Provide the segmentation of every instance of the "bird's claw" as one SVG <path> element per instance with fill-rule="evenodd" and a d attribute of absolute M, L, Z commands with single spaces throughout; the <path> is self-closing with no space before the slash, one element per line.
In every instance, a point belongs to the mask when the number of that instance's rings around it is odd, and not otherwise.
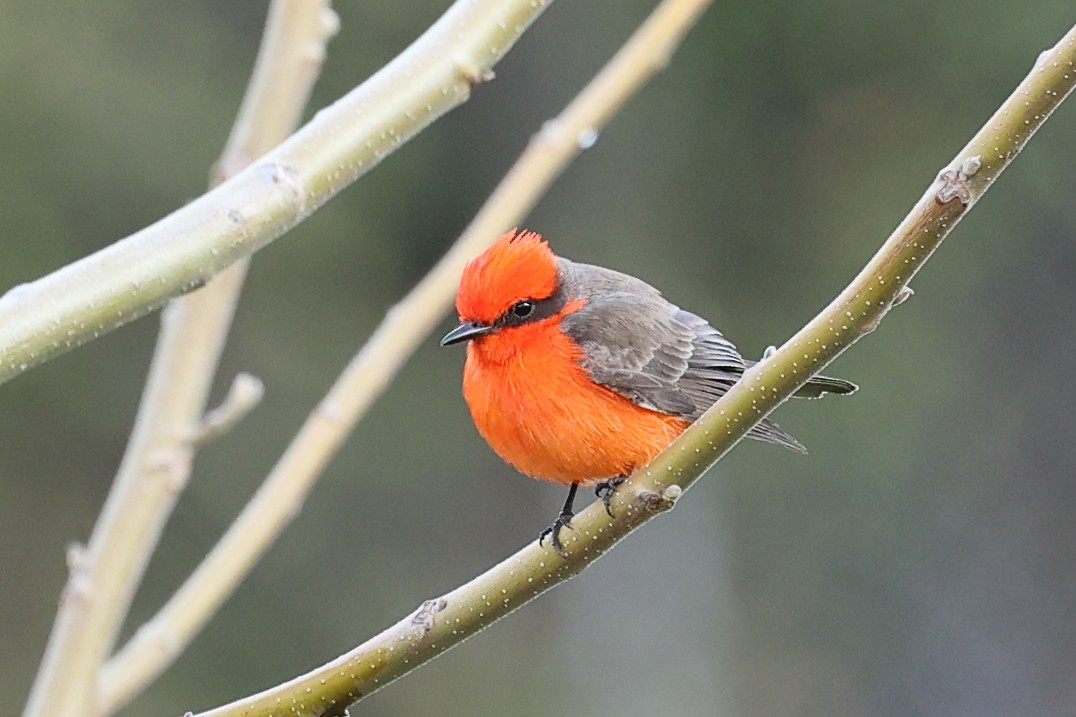
<path fill-rule="evenodd" d="M 556 553 L 562 558 L 567 558 L 567 554 L 563 547 L 559 537 L 560 530 L 566 527 L 571 530 L 570 522 L 574 514 L 562 512 L 553 523 L 542 531 L 539 535 L 539 542 L 540 546 L 544 546 L 544 541 L 547 536 L 551 536 L 551 546 Z"/>
<path fill-rule="evenodd" d="M 617 476 L 612 478 L 598 482 L 595 487 L 595 495 L 602 500 L 605 509 L 610 518 L 614 517 L 611 508 L 611 500 L 617 489 L 626 480 L 626 476 Z"/>

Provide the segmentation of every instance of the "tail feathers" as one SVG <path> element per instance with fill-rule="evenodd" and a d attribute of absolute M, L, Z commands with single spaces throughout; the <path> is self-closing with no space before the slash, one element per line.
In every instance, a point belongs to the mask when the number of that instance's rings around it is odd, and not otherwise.
<path fill-rule="evenodd" d="M 775 423 L 768 419 L 764 419 L 747 433 L 748 438 L 779 445 L 789 449 L 804 454 L 808 453 L 806 449 L 798 440 L 783 430 Z"/>
<path fill-rule="evenodd" d="M 819 375 L 812 378 L 793 395 L 797 398 L 817 399 L 828 393 L 848 395 L 858 390 L 858 386 L 851 382 L 841 379 Z"/>

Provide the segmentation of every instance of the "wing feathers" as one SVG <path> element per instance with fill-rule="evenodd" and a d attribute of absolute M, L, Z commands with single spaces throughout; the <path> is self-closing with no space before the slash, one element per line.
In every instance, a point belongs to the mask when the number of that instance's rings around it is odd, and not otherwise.
<path fill-rule="evenodd" d="M 681 310 L 659 297 L 635 295 L 627 290 L 592 297 L 587 305 L 563 318 L 561 326 L 584 350 L 584 367 L 595 380 L 645 407 L 694 421 L 737 380 L 746 366 L 734 346 L 704 320 L 694 314 Z"/>
<path fill-rule="evenodd" d="M 583 366 L 593 379 L 645 408 L 693 421 L 729 390 L 752 362 L 745 361 L 733 344 L 703 318 L 679 308 L 662 298 L 659 292 L 638 279 L 606 269 L 557 260 L 570 295 L 584 297 L 588 304 L 562 318 L 561 327 L 583 350 Z M 777 444 L 801 452 L 807 452 L 799 442 L 767 418 L 747 433 L 752 438 Z M 797 396 L 816 398 L 827 392 L 851 393 L 856 385 L 839 379 L 816 377 L 798 391 Z"/>

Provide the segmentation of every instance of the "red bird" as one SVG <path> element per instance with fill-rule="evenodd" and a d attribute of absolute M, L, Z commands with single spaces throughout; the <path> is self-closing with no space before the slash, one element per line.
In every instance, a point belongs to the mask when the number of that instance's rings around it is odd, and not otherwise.
<path fill-rule="evenodd" d="M 557 520 L 539 535 L 540 543 L 549 535 L 555 552 L 565 555 L 558 533 L 570 523 L 577 487 L 592 484 L 608 508 L 613 490 L 633 471 L 647 464 L 732 386 L 750 364 L 724 336 L 703 319 L 668 302 L 655 288 L 630 275 L 557 257 L 537 233 L 509 231 L 465 267 L 456 302 L 460 325 L 441 339 L 441 346 L 468 341 L 462 390 L 478 431 L 500 457 L 528 476 L 571 486 Z M 858 387 L 844 380 L 819 376 L 810 380 L 796 395 L 813 399 L 826 393 L 849 394 Z M 805 453 L 802 445 L 770 420 L 763 420 L 746 435 Z"/>

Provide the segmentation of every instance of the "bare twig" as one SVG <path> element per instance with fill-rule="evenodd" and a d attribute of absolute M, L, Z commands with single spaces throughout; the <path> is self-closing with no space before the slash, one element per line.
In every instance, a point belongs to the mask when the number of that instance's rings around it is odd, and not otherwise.
<path fill-rule="evenodd" d="M 92 600 L 63 601 L 42 667 L 24 714 L 58 716 L 84 712 L 98 694 L 98 672 L 112 645 L 164 525 L 189 476 L 195 448 L 239 420 L 261 397 L 261 383 L 249 376 L 238 377 L 220 410 L 201 418 L 246 271 L 246 260 L 234 265 L 199 292 L 177 300 L 164 310 L 158 343 L 128 449 L 79 570 L 71 572 L 71 583 L 85 586 Z M 293 132 L 316 78 L 327 41 L 337 28 L 328 0 L 274 0 L 255 69 L 231 135 L 218 164 L 217 182 L 238 170 Z"/>
<path fill-rule="evenodd" d="M 189 439 L 196 447 L 200 447 L 228 432 L 252 410 L 259 404 L 264 395 L 264 385 L 258 378 L 246 373 L 240 373 L 235 378 L 227 395 L 220 405 L 206 413 L 199 425 L 195 429 Z"/>
<path fill-rule="evenodd" d="M 575 516 L 566 541 L 568 556 L 565 560 L 533 543 L 469 583 L 441 597 L 427 601 L 396 625 L 337 659 L 287 683 L 202 714 L 197 717 L 263 717 L 343 715 L 347 705 L 371 693 L 459 643 L 546 590 L 574 576 L 640 524 L 672 507 L 685 490 L 759 421 L 841 352 L 873 329 L 904 291 L 913 275 L 1076 84 L 1076 26 L 1056 46 L 1042 55 L 1032 72 L 927 191 L 862 272 L 833 303 L 777 351 L 767 356 L 666 450 L 619 489 L 613 503 L 615 518 L 609 518 L 600 500 Z"/>

